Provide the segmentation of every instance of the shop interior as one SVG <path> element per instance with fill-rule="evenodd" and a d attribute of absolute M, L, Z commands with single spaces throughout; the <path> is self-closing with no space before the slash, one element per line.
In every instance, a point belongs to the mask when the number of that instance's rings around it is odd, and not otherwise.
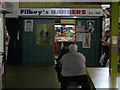
<path fill-rule="evenodd" d="M 54 40 L 54 58 L 57 58 L 59 54 L 60 54 L 62 49 L 64 48 L 68 49 L 68 47 L 71 43 L 72 44 L 76 43 L 76 19 L 71 18 L 71 19 L 56 18 L 55 20 L 54 29 L 54 37 L 55 35 Z M 106 17 L 108 18 L 104 17 L 103 19 L 102 32 L 102 37 L 104 40 L 105 36 L 104 38 L 104 33 L 106 30 L 110 30 L 110 18 Z M 6 59 L 7 57 L 7 53 L 9 41 L 10 38 L 6 29 Z M 109 66 L 109 61 L 108 59 L 107 66 L 108 68 Z M 102 56 L 102 53 L 101 54 Z"/>

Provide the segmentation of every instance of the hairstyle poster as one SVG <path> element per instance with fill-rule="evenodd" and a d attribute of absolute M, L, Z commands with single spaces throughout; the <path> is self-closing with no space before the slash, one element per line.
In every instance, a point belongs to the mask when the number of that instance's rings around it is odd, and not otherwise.
<path fill-rule="evenodd" d="M 87 23 L 87 30 L 86 31 L 90 33 L 93 33 L 95 29 L 94 28 L 94 21 L 90 20 L 88 20 Z"/>
<path fill-rule="evenodd" d="M 91 35 L 90 33 L 84 33 L 83 36 L 83 40 L 82 47 L 85 48 L 90 48 Z"/>

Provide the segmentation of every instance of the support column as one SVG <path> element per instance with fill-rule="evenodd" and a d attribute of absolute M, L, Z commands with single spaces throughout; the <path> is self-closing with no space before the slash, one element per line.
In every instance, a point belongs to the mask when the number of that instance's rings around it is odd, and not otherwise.
<path fill-rule="evenodd" d="M 117 2 L 112 2 L 111 11 L 111 37 L 112 41 L 111 44 L 111 48 L 110 59 L 111 57 L 110 64 L 110 73 L 117 73 L 118 71 L 118 21 L 119 7 L 119 3 Z"/>

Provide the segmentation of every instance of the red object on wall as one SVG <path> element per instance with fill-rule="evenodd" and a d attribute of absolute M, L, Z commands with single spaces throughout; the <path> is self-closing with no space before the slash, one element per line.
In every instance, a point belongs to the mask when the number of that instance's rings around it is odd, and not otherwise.
<path fill-rule="evenodd" d="M 55 50 L 57 53 L 58 49 L 58 43 L 56 42 L 54 44 Z"/>

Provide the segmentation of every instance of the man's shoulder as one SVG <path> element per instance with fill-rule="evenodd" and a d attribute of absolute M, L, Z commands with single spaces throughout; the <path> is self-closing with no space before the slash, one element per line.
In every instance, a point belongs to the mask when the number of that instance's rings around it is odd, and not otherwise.
<path fill-rule="evenodd" d="M 67 53 L 62 56 L 64 57 L 69 55 L 69 53 L 68 53 Z"/>
<path fill-rule="evenodd" d="M 81 57 L 85 57 L 84 54 L 80 53 L 77 54 Z"/>
<path fill-rule="evenodd" d="M 70 53 L 66 53 L 66 54 L 63 55 L 66 56 L 70 55 Z"/>
<path fill-rule="evenodd" d="M 82 53 L 78 52 L 79 55 L 84 55 Z"/>

